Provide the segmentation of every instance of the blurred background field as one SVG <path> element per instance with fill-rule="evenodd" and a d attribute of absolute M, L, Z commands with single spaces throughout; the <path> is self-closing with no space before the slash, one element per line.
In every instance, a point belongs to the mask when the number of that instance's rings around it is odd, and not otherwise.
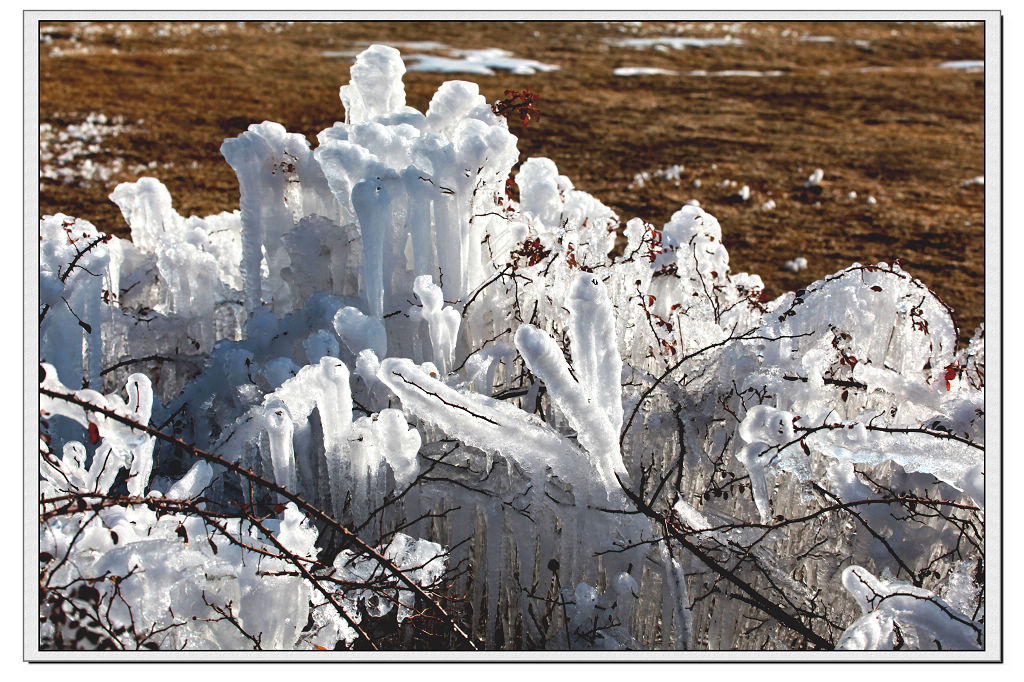
<path fill-rule="evenodd" d="M 637 216 L 660 227 L 682 204 L 695 200 L 720 220 L 733 271 L 759 273 L 771 295 L 798 288 L 855 262 L 898 260 L 953 308 L 964 340 L 982 320 L 984 308 L 984 26 L 960 22 L 424 22 L 371 22 L 43 22 L 39 35 L 40 215 L 62 212 L 89 220 L 103 230 L 125 235 L 124 220 L 107 197 L 118 183 L 152 175 L 167 184 L 179 213 L 205 215 L 239 207 L 236 178 L 219 153 L 220 143 L 258 121 L 273 120 L 310 138 L 345 116 L 337 92 L 357 54 L 372 42 L 390 44 L 404 53 L 408 104 L 424 111 L 439 83 L 454 78 L 475 81 L 489 102 L 502 98 L 506 89 L 534 91 L 542 117 L 527 127 L 513 121 L 522 158 L 549 156 L 573 183 L 613 208 L 623 222 Z"/>

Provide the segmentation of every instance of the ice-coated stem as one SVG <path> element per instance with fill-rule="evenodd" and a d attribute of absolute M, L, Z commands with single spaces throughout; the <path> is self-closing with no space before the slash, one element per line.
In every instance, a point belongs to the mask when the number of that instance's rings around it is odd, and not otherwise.
<path fill-rule="evenodd" d="M 590 273 L 581 273 L 571 287 L 568 301 L 573 362 L 577 364 L 579 380 L 573 378 L 560 348 L 551 336 L 531 325 L 525 323 L 516 332 L 515 343 L 531 371 L 545 383 L 553 399 L 576 431 L 579 442 L 589 453 L 606 493 L 611 494 L 620 486 L 616 478 L 626 476 L 618 441 L 622 418 L 620 378 L 621 360 L 616 345 L 611 307 L 602 283 Z"/>

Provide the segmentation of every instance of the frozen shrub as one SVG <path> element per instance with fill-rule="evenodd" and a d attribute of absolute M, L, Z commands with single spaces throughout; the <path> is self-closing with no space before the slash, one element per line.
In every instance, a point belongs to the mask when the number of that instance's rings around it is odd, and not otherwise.
<path fill-rule="evenodd" d="M 47 215 L 40 226 L 40 476 L 41 647 L 180 648 L 478 647 L 483 648 L 971 648 L 984 646 L 984 332 L 959 351 L 951 312 L 920 282 L 893 264 L 857 265 L 769 301 L 758 276 L 732 272 L 719 221 L 697 206 L 683 206 L 661 230 L 634 217 L 623 226 L 613 211 L 571 184 L 548 159 L 528 159 L 515 175 L 519 202 L 505 192 L 518 159 L 517 140 L 472 83 L 446 82 L 423 114 L 405 105 L 401 57 L 377 45 L 361 54 L 341 95 L 346 119 L 317 135 L 318 146 L 272 122 L 257 124 L 221 148 L 240 180 L 241 211 L 201 219 L 178 216 L 166 189 L 153 178 L 119 186 L 113 194 L 132 231 L 131 241 L 104 236 L 84 220 Z M 627 246 L 612 254 L 619 233 Z"/>

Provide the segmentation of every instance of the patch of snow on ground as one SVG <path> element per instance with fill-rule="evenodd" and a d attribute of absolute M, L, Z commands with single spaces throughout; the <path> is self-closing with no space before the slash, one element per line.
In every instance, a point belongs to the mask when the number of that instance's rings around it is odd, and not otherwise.
<path fill-rule="evenodd" d="M 163 38 L 187 37 L 199 33 L 210 35 L 219 35 L 227 31 L 227 25 L 223 23 L 215 24 L 200 22 L 185 23 L 181 22 L 165 22 L 152 27 L 151 32 L 155 37 Z M 278 22 L 263 23 L 260 27 L 278 33 L 283 30 Z"/>
<path fill-rule="evenodd" d="M 964 70 L 968 72 L 979 72 L 984 71 L 984 60 L 959 60 L 957 61 L 949 61 L 938 64 L 939 68 L 957 69 Z"/>
<path fill-rule="evenodd" d="M 411 41 L 409 42 L 399 42 L 387 43 L 391 46 L 401 50 L 404 49 L 409 50 L 430 51 L 453 50 L 450 46 L 434 41 Z"/>
<path fill-rule="evenodd" d="M 466 73 L 482 75 L 494 75 L 495 69 L 507 71 L 519 75 L 530 75 L 540 72 L 547 72 L 560 69 L 555 65 L 545 64 L 536 60 L 517 58 L 508 51 L 496 48 L 479 50 L 449 50 L 450 57 L 442 57 L 418 54 L 410 55 L 404 58 L 415 61 L 407 67 L 409 71 L 444 73 Z"/>
<path fill-rule="evenodd" d="M 676 186 L 680 186 L 680 179 L 685 167 L 677 164 L 665 169 L 650 172 L 646 171 L 635 175 L 633 180 L 629 187 L 631 189 L 642 187 L 648 182 L 652 180 L 663 180 L 673 182 Z"/>
<path fill-rule="evenodd" d="M 40 25 L 40 44 L 53 45 L 48 55 L 55 58 L 63 57 L 119 54 L 122 50 L 115 46 L 122 41 L 147 36 L 154 39 L 168 39 L 204 37 L 216 37 L 230 30 L 228 24 L 204 22 L 166 22 L 137 24 L 110 22 L 91 22 L 87 21 L 58 26 L 50 25 Z M 162 50 L 165 54 L 190 54 L 194 49 L 175 48 L 178 51 Z M 207 49 L 216 49 L 207 45 L 203 45 Z"/>
<path fill-rule="evenodd" d="M 660 37 L 624 39 L 613 44 L 617 46 L 642 48 L 662 45 L 677 49 L 684 49 L 688 47 L 700 47 L 741 45 L 744 41 L 728 35 L 722 38 L 709 38 L 664 36 Z"/>
<path fill-rule="evenodd" d="M 984 176 L 977 176 L 961 182 L 961 186 L 968 187 L 974 185 L 985 185 L 985 180 Z"/>
<path fill-rule="evenodd" d="M 95 50 L 92 46 L 75 44 L 70 47 L 63 48 L 58 46 L 51 49 L 48 56 L 55 58 L 74 56 L 86 56 L 94 54 Z M 116 48 L 109 51 L 113 54 L 117 53 Z"/>
<path fill-rule="evenodd" d="M 743 33 L 756 35 L 760 32 L 756 24 L 748 24 L 744 22 L 737 22 L 729 24 L 706 22 L 702 23 L 690 22 L 669 22 L 657 24 L 657 31 L 664 33 L 673 33 L 678 35 L 691 34 L 695 32 L 736 34 Z M 620 22 L 599 22 L 602 27 L 608 30 L 617 30 L 621 33 L 626 31 L 626 27 Z M 630 26 L 630 33 L 636 33 L 638 28 L 642 27 L 643 23 L 639 23 L 635 26 Z"/>
<path fill-rule="evenodd" d="M 703 70 L 697 70 L 686 72 L 681 72 L 655 67 L 619 67 L 612 72 L 616 76 L 639 76 L 656 75 L 698 77 L 747 77 L 751 78 L 766 77 L 778 77 L 786 74 L 781 71 L 723 70 L 710 72 Z"/>
<path fill-rule="evenodd" d="M 828 43 L 836 42 L 836 38 L 832 36 L 822 36 L 808 35 L 804 35 L 799 39 L 803 42 L 807 42 Z"/>
<path fill-rule="evenodd" d="M 624 77 L 653 75 L 678 75 L 680 72 L 654 67 L 622 67 L 614 69 L 613 75 Z"/>
<path fill-rule="evenodd" d="M 89 114 L 82 123 L 70 125 L 60 130 L 49 123 L 39 123 L 40 188 L 47 182 L 69 185 L 87 186 L 96 182 L 105 182 L 126 169 L 123 159 L 118 158 L 98 163 L 93 157 L 103 153 L 103 142 L 106 138 L 115 137 L 128 130 L 142 124 L 142 120 L 129 124 L 121 117 L 108 118 L 105 114 L 93 112 Z M 139 175 L 157 166 L 155 161 L 148 166 L 134 165 L 126 170 Z"/>
<path fill-rule="evenodd" d="M 343 50 L 341 51 L 323 51 L 320 56 L 327 58 L 355 58 L 364 50 Z"/>
<path fill-rule="evenodd" d="M 776 77 L 786 75 L 781 71 L 762 71 L 740 70 L 730 70 L 714 71 L 710 72 L 702 70 L 696 70 L 685 73 L 685 75 L 693 77 L 749 77 L 753 78 L 758 77 Z"/>
<path fill-rule="evenodd" d="M 420 60 L 407 67 L 409 71 L 416 71 L 438 73 L 458 73 L 480 75 L 494 75 L 495 71 L 485 64 L 479 63 L 466 59 L 460 59 L 422 55 L 412 55 L 407 59 L 416 59 Z"/>

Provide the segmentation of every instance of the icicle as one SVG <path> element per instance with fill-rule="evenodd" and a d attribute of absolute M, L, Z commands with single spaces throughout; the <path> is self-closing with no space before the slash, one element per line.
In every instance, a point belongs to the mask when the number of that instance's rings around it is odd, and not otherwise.
<path fill-rule="evenodd" d="M 355 185 L 352 191 L 352 201 L 359 221 L 363 246 L 362 281 L 369 314 L 379 320 L 383 318 L 385 289 L 384 278 L 384 250 L 390 236 L 391 224 L 392 197 L 387 180 L 398 177 L 392 172 L 383 178 L 363 181 Z"/>
<path fill-rule="evenodd" d="M 405 265 L 417 278 L 424 275 L 432 276 L 436 269 L 435 245 L 433 241 L 431 211 L 432 205 L 438 195 L 439 191 L 427 175 L 415 166 L 408 166 L 400 173 L 408 198 L 408 229 L 411 242 L 412 262 Z"/>
<path fill-rule="evenodd" d="M 499 610 L 499 600 L 503 582 L 502 560 L 504 540 L 506 536 L 504 529 L 504 516 L 491 502 L 486 509 L 487 513 L 486 526 L 486 564 L 487 614 L 486 642 L 494 642 L 497 623 L 500 617 Z M 508 636 L 508 631 L 505 627 L 505 635 Z"/>
<path fill-rule="evenodd" d="M 270 401 L 265 409 L 265 415 L 267 431 L 269 438 L 275 483 L 290 490 L 296 490 L 296 480 L 295 463 L 292 438 L 294 427 L 287 407 L 284 401 Z"/>
<path fill-rule="evenodd" d="M 677 650 L 690 650 L 693 646 L 693 628 L 686 580 L 682 564 L 674 557 L 664 544 L 661 549 L 661 556 L 664 569 L 664 581 L 669 590 L 670 598 L 665 600 L 666 605 L 671 604 L 672 608 L 671 612 L 675 622 L 675 636 L 673 640 L 673 648 Z M 667 629 L 663 622 L 663 642 L 669 642 Z"/>
<path fill-rule="evenodd" d="M 433 284 L 429 276 L 425 275 L 415 278 L 414 291 L 421 301 L 422 307 L 421 315 L 427 323 L 434 355 L 434 361 L 440 368 L 442 375 L 447 375 L 452 365 L 454 350 L 461 319 L 459 313 L 450 306 L 443 307 L 443 295 L 441 289 Z"/>

